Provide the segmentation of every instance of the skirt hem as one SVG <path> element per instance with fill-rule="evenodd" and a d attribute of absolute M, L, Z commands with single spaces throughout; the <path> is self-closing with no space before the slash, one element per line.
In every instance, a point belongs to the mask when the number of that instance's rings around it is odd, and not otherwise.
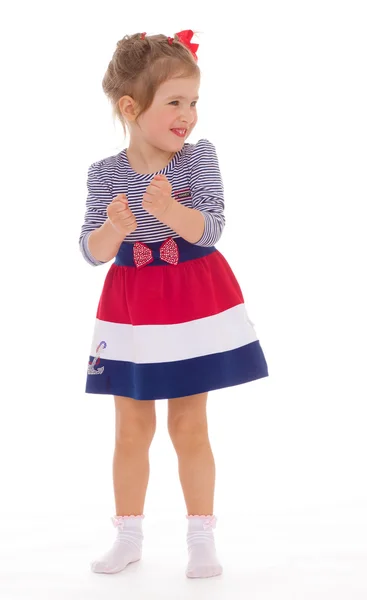
<path fill-rule="evenodd" d="M 127 396 L 120 391 L 114 390 L 103 391 L 91 390 L 86 389 L 85 394 L 101 395 L 120 396 L 129 397 L 138 401 L 143 401 L 166 400 L 181 397 L 186 397 L 198 394 L 237 386 L 268 377 L 270 375 L 267 373 L 263 373 L 246 380 L 230 383 L 226 383 L 222 385 L 208 386 L 204 388 L 199 386 L 193 391 L 192 390 L 189 394 L 185 389 L 185 393 L 178 396 L 164 396 L 160 395 L 149 397 L 145 397 Z"/>

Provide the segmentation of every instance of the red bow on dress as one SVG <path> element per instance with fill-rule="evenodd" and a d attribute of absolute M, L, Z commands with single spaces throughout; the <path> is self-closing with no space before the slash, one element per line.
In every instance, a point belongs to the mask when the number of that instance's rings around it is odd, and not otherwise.
<path fill-rule="evenodd" d="M 154 260 L 152 251 L 146 244 L 139 242 L 135 242 L 133 248 L 133 254 L 134 262 L 137 268 L 140 268 L 150 263 Z M 178 264 L 179 256 L 178 247 L 176 243 L 172 238 L 168 238 L 160 247 L 160 259 L 170 264 L 176 265 Z"/>
<path fill-rule="evenodd" d="M 196 61 L 198 60 L 196 53 L 199 47 L 199 44 L 195 44 L 191 43 L 191 40 L 194 34 L 195 33 L 191 30 L 184 30 L 175 34 L 179 39 L 180 42 L 188 48 L 191 52 Z M 168 37 L 168 41 L 171 46 L 174 39 L 175 38 Z"/>

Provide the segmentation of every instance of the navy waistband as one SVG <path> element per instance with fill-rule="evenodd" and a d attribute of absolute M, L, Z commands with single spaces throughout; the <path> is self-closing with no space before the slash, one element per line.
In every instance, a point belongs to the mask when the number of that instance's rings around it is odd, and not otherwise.
<path fill-rule="evenodd" d="M 182 238 L 173 238 L 178 247 L 179 263 L 206 256 L 216 251 L 214 246 L 209 247 L 199 246 L 188 242 Z M 134 244 L 132 243 L 123 242 L 120 247 L 118 253 L 115 258 L 114 264 L 118 266 L 135 266 L 133 251 Z M 166 242 L 159 242 L 144 244 L 150 248 L 154 260 L 145 266 L 149 266 L 147 267 L 163 265 L 168 266 L 168 263 L 160 258 L 160 247 Z"/>

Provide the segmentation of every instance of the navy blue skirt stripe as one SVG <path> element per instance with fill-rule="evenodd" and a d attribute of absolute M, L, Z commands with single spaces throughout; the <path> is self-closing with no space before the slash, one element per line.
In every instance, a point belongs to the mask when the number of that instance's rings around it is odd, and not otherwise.
<path fill-rule="evenodd" d="M 268 367 L 259 340 L 233 350 L 175 362 L 147 364 L 138 364 L 127 362 L 101 359 L 98 365 L 98 369 L 104 367 L 103 377 L 95 376 L 88 376 L 86 392 L 91 393 L 125 396 L 141 400 L 156 400 L 187 396 L 250 382 L 268 376 Z"/>

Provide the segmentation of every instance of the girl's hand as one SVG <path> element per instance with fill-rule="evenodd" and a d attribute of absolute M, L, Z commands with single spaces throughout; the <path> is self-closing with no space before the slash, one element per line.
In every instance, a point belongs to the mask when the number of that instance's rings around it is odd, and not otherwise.
<path fill-rule="evenodd" d="M 158 175 L 155 175 L 152 181 L 147 188 L 145 193 L 143 195 L 143 201 L 142 206 L 147 212 L 159 219 L 170 207 L 175 201 L 172 197 L 172 187 L 166 176 L 162 174 Z"/>
<path fill-rule="evenodd" d="M 135 231 L 137 227 L 137 223 L 134 215 L 128 206 L 128 202 L 126 194 L 118 194 L 112 201 L 107 208 L 107 214 L 109 220 L 117 232 L 125 236 Z"/>

